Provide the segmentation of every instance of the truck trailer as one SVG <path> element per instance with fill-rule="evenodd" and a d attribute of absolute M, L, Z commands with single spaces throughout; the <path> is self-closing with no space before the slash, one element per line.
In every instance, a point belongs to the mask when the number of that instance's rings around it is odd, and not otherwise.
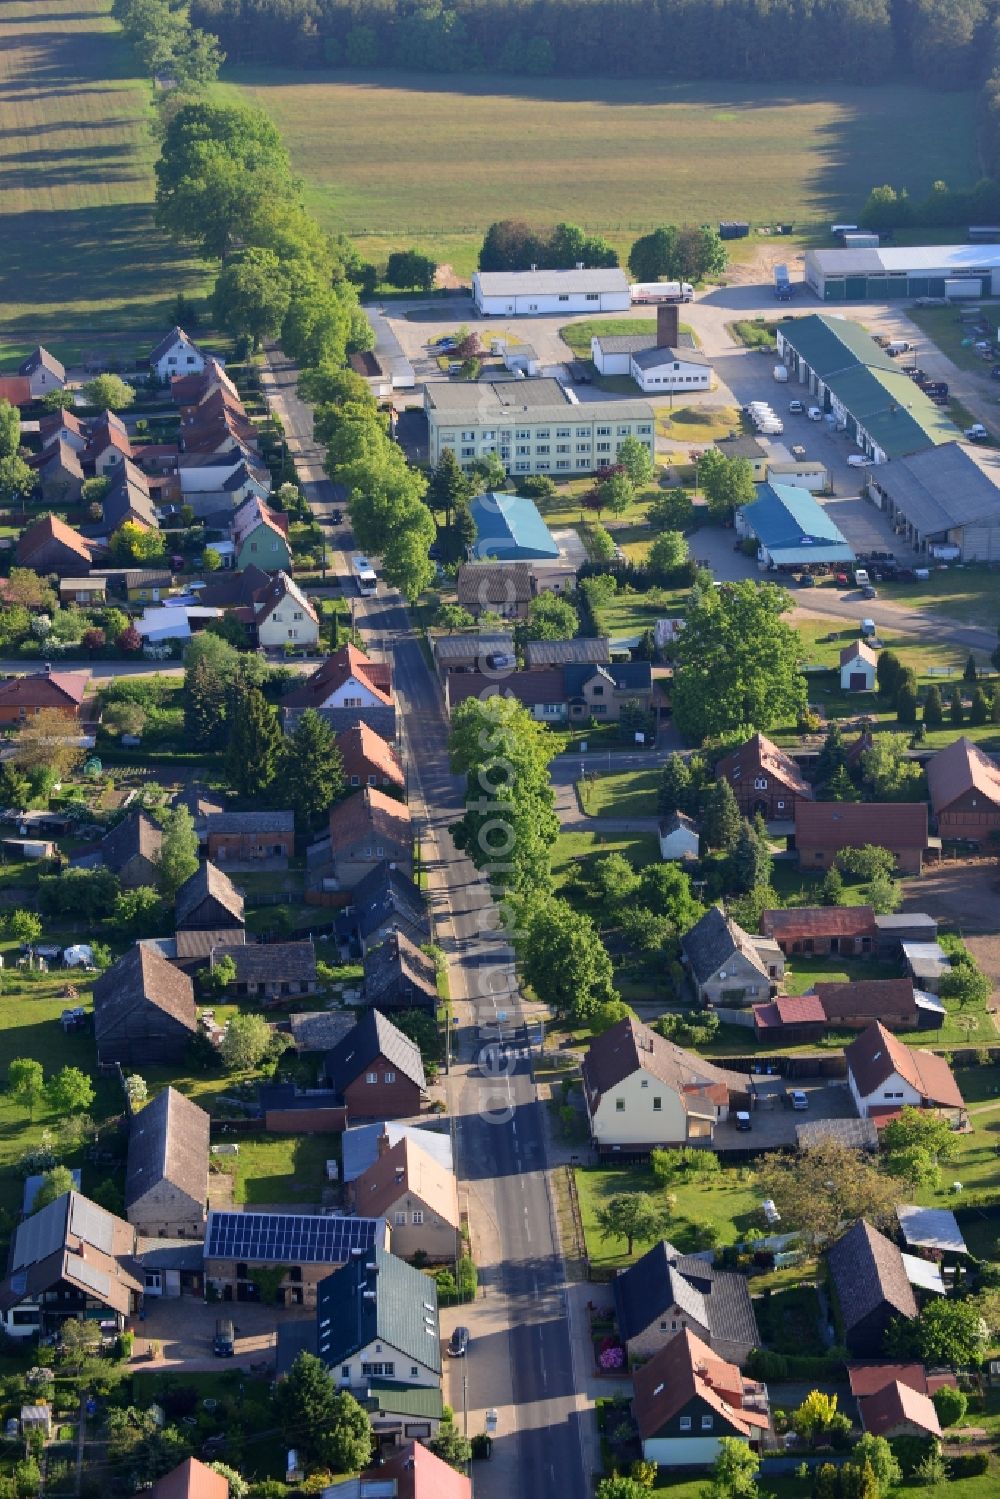
<path fill-rule="evenodd" d="M 676 281 L 663 281 L 650 283 L 634 283 L 629 287 L 632 303 L 687 303 L 693 301 L 694 291 L 690 283 Z"/>
<path fill-rule="evenodd" d="M 779 264 L 774 267 L 774 293 L 776 300 L 785 301 L 792 299 L 793 293 L 786 264 Z"/>

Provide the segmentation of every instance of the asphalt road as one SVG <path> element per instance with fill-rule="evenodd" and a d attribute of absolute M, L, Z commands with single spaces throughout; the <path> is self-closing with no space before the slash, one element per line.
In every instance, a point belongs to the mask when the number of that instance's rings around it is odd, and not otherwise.
<path fill-rule="evenodd" d="M 571 1344 L 564 1302 L 565 1271 L 553 1231 L 542 1114 L 527 1057 L 509 1061 L 477 1041 L 477 1027 L 506 1014 L 514 1027 L 523 1019 L 509 945 L 496 932 L 498 912 L 478 871 L 454 846 L 447 828 L 461 813 L 464 785 L 448 766 L 448 733 L 439 687 L 429 668 L 400 595 L 385 592 L 380 597 L 356 600 L 355 619 L 376 654 L 391 656 L 411 785 L 411 803 L 424 859 L 428 863 L 436 933 L 448 959 L 451 994 L 456 1008 L 456 1058 L 449 1085 L 459 1179 L 468 1184 L 473 1217 L 483 1216 L 498 1249 L 487 1287 L 489 1336 L 472 1349 L 466 1368 L 469 1407 L 507 1404 L 497 1390 L 510 1389 L 511 1429 L 499 1428 L 495 1460 L 477 1473 L 477 1492 L 489 1499 L 514 1492 L 539 1497 L 586 1492 Z M 341 497 L 322 471 L 322 454 L 312 439 L 312 412 L 295 391 L 296 369 L 276 351 L 268 350 L 271 372 L 264 382 L 282 418 L 313 512 L 329 531 L 338 571 L 346 576 L 350 529 L 332 526 L 328 514 Z"/>

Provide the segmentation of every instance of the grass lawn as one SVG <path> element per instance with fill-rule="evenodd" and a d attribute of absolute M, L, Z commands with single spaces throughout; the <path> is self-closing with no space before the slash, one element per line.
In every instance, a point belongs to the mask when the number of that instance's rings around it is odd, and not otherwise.
<path fill-rule="evenodd" d="M 585 320 L 568 324 L 560 329 L 560 336 L 576 356 L 590 357 L 592 336 L 599 335 L 603 337 L 620 336 L 644 336 L 655 338 L 657 327 L 656 317 L 627 317 L 623 316 Z M 625 388 L 633 392 L 637 389 L 630 377 L 622 377 L 625 382 Z M 692 334 L 693 330 L 689 324 L 679 323 L 680 333 Z"/>
<path fill-rule="evenodd" d="M 982 625 L 987 628 L 998 621 L 997 593 L 998 581 L 997 571 L 986 566 L 969 565 L 932 570 L 928 581 L 911 583 L 887 583 L 880 585 L 886 600 L 966 623 Z"/>
<path fill-rule="evenodd" d="M 884 979 L 898 976 L 898 965 L 860 958 L 854 959 L 838 955 L 827 960 L 813 956 L 796 954 L 786 962 L 785 979 L 785 990 L 792 995 L 799 995 L 810 991 L 816 982 L 854 982 L 865 979 Z"/>
<path fill-rule="evenodd" d="M 560 832 L 552 851 L 552 867 L 556 889 L 563 884 L 573 865 L 583 860 L 612 853 L 622 853 L 637 869 L 659 860 L 659 845 L 653 834 L 637 834 L 605 835 L 589 832 Z"/>
<path fill-rule="evenodd" d="M 913 306 L 907 309 L 907 315 L 950 360 L 960 368 L 987 377 L 992 363 L 980 358 L 972 346 L 979 336 L 966 331 L 956 307 L 929 307 Z M 997 304 L 975 303 L 984 307 L 984 319 L 994 326 L 1000 309 Z M 918 350 L 915 362 L 920 363 Z"/>
<path fill-rule="evenodd" d="M 734 407 L 700 407 L 696 406 L 675 409 L 657 408 L 656 420 L 658 433 L 670 440 L 683 444 L 707 444 L 741 431 L 740 412 Z"/>
<path fill-rule="evenodd" d="M 565 219 L 607 235 L 620 250 L 662 219 L 648 190 L 653 180 L 663 201 L 684 203 L 683 219 L 693 224 L 728 217 L 814 222 L 854 210 L 874 181 L 905 180 L 913 194 L 925 193 L 936 177 L 953 178 L 975 162 L 974 93 L 944 95 L 908 87 L 824 87 L 617 80 L 489 77 L 438 78 L 394 72 L 230 68 L 226 81 L 268 111 L 289 144 L 295 169 L 305 178 L 307 202 L 326 226 L 359 237 L 364 256 L 382 260 L 390 249 L 411 243 L 469 275 L 486 225 L 509 216 L 546 224 Z M 734 129 L 742 144 L 733 152 Z"/>
<path fill-rule="evenodd" d="M 815 1287 L 810 1284 L 801 1284 L 788 1287 L 771 1295 L 756 1299 L 755 1308 L 759 1330 L 766 1345 L 781 1353 L 799 1353 L 813 1345 L 819 1336 L 821 1310 Z"/>
<path fill-rule="evenodd" d="M 238 1157 L 231 1158 L 234 1168 L 234 1201 L 248 1206 L 279 1203 L 315 1204 L 320 1201 L 325 1180 L 325 1161 L 339 1156 L 339 1136 L 318 1134 L 298 1137 L 266 1135 L 255 1139 L 240 1136 Z"/>
<path fill-rule="evenodd" d="M 153 164 L 157 147 L 147 128 L 152 114 L 150 87 L 137 77 L 129 48 L 110 15 L 110 0 L 6 0 L 0 10 L 0 127 L 6 142 L 0 166 L 0 323 L 7 341 L 4 359 L 43 334 L 57 356 L 77 362 L 83 350 L 102 346 L 101 334 L 126 334 L 114 351 L 128 359 L 149 341 L 127 337 L 130 330 L 160 330 L 167 324 L 169 304 L 179 292 L 199 294 L 207 285 L 204 267 L 161 235 L 153 223 Z"/>
<path fill-rule="evenodd" d="M 710 1178 L 674 1181 L 667 1189 L 678 1198 L 676 1208 L 671 1213 L 668 1236 L 679 1249 L 690 1251 L 705 1247 L 699 1231 L 708 1225 L 718 1230 L 723 1242 L 732 1242 L 742 1231 L 761 1224 L 758 1200 L 751 1186 L 742 1180 L 743 1173 L 733 1168 Z M 651 1170 L 645 1167 L 615 1168 L 577 1168 L 576 1181 L 587 1248 L 596 1278 L 604 1279 L 632 1263 L 656 1240 L 636 1242 L 632 1259 L 628 1259 L 626 1241 L 617 1239 L 602 1240 L 596 1214 L 614 1195 L 643 1190 L 662 1202 L 666 1190 L 659 1187 Z"/>
<path fill-rule="evenodd" d="M 584 808 L 588 816 L 626 818 L 655 816 L 660 773 L 657 768 L 632 770 L 603 776 L 598 770 L 584 783 L 578 783 Z"/>
<path fill-rule="evenodd" d="M 751 320 L 738 320 L 728 326 L 729 330 L 736 339 L 746 347 L 772 350 L 776 349 L 776 332 L 777 322 L 758 317 Z"/>

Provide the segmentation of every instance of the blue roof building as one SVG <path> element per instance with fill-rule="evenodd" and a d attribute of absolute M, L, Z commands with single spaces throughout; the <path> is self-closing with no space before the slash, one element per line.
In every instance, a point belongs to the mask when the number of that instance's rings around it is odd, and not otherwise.
<path fill-rule="evenodd" d="M 474 561 L 489 559 L 507 561 L 537 560 L 552 561 L 558 559 L 559 549 L 534 503 L 528 498 L 501 492 L 486 492 L 471 501 L 470 510 L 476 525 L 477 538 L 469 554 Z"/>
<path fill-rule="evenodd" d="M 737 534 L 757 540 L 759 561 L 771 569 L 807 566 L 811 564 L 848 565 L 854 563 L 854 553 L 845 538 L 813 495 L 801 487 L 763 484 L 758 487 L 758 498 L 752 503 L 737 510 L 735 520 Z"/>

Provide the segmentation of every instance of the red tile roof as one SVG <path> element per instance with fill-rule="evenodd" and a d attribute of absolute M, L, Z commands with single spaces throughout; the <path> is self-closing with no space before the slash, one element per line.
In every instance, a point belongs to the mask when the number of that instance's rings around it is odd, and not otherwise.
<path fill-rule="evenodd" d="M 862 1097 L 867 1097 L 895 1073 L 919 1093 L 927 1104 L 950 1108 L 963 1108 L 964 1102 L 953 1074 L 945 1059 L 927 1050 L 912 1050 L 878 1022 L 873 1022 L 848 1047 L 845 1054 L 849 1071 L 854 1078 Z"/>
<path fill-rule="evenodd" d="M 879 980 L 864 980 L 849 982 L 817 982 L 813 988 L 831 1025 L 836 1025 L 842 1018 L 866 1015 L 874 1021 L 882 1017 L 899 1020 L 914 1015 L 916 1007 L 913 982 L 909 977 Z"/>
<path fill-rule="evenodd" d="M 366 837 L 372 840 L 374 857 L 376 844 L 400 844 L 408 848 L 412 840 L 411 818 L 408 806 L 375 788 L 365 787 L 330 810 L 329 827 L 332 852 L 336 855 L 338 850 Z"/>
<path fill-rule="evenodd" d="M 792 1025 L 806 1023 L 825 1023 L 827 1017 L 816 995 L 811 993 L 798 996 L 779 996 L 768 1006 L 755 1006 L 755 1015 L 758 1010 L 773 1009 L 776 1014 L 777 1023 L 781 1025 Z"/>
<path fill-rule="evenodd" d="M 928 838 L 928 809 L 926 803 L 870 803 L 818 802 L 799 799 L 795 806 L 795 836 L 797 850 L 833 852 L 848 847 L 860 847 L 867 844 L 886 847 L 895 853 L 926 849 Z"/>
<path fill-rule="evenodd" d="M 847 1365 L 851 1392 L 857 1397 L 872 1395 L 894 1381 L 901 1382 L 922 1393 L 927 1393 L 927 1377 L 924 1365 L 916 1362 L 903 1364 L 878 1361 L 858 1361 Z"/>
<path fill-rule="evenodd" d="M 800 907 L 764 911 L 761 916 L 761 932 L 779 942 L 806 939 L 875 936 L 876 928 L 873 908 L 866 905 L 852 907 L 822 907 L 818 908 Z"/>
<path fill-rule="evenodd" d="M 188 1458 L 156 1483 L 150 1491 L 148 1499 L 228 1499 L 229 1493 L 228 1480 L 212 1468 L 193 1458 Z"/>
<path fill-rule="evenodd" d="M 759 732 L 715 765 L 715 778 L 729 780 L 734 784 L 742 784 L 756 772 L 766 773 L 797 793 L 799 797 L 812 798 L 814 794 L 813 788 L 806 782 L 795 761 L 765 736 Z"/>
<path fill-rule="evenodd" d="M 12 405 L 19 407 L 29 404 L 32 399 L 30 379 L 22 376 L 0 376 L 0 399 L 8 401 Z"/>
<path fill-rule="evenodd" d="M 411 1441 L 392 1449 L 392 1455 L 365 1473 L 364 1478 L 386 1483 L 395 1481 L 395 1499 L 472 1499 L 471 1480 L 450 1466 L 419 1442 Z"/>
<path fill-rule="evenodd" d="M 640 1436 L 644 1439 L 656 1437 L 670 1420 L 696 1399 L 701 1399 L 722 1418 L 731 1431 L 745 1437 L 751 1436 L 753 1428 L 767 1428 L 770 1420 L 766 1412 L 744 1407 L 743 1402 L 761 1387 L 745 1379 L 738 1367 L 723 1360 L 686 1327 L 655 1353 L 649 1361 L 636 1369 L 633 1376 L 634 1410 Z"/>
<path fill-rule="evenodd" d="M 916 1426 L 938 1439 L 942 1433 L 936 1409 L 931 1399 L 925 1394 L 900 1381 L 885 1384 L 877 1393 L 858 1398 L 858 1410 L 865 1431 L 876 1436 L 893 1434 L 903 1424 Z"/>
<path fill-rule="evenodd" d="M 337 744 L 341 752 L 345 774 L 349 778 L 354 775 L 367 779 L 370 770 L 401 789 L 405 786 L 405 776 L 400 756 L 394 747 L 366 724 L 361 723 L 337 734 Z"/>
<path fill-rule="evenodd" d="M 0 683 L 0 703 L 7 705 L 71 708 L 77 710 L 82 702 L 91 674 L 89 670 L 75 672 L 39 672 L 26 676 L 12 677 Z"/>
<path fill-rule="evenodd" d="M 388 664 L 372 662 L 361 650 L 349 643 L 331 656 L 304 682 L 298 685 L 281 699 L 281 706 L 295 708 L 322 707 L 333 693 L 351 679 L 360 681 L 385 705 L 392 706 L 392 686 L 391 669 Z"/>
<path fill-rule="evenodd" d="M 1000 809 L 1000 767 L 964 735 L 950 744 L 933 756 L 927 766 L 927 778 L 932 808 L 936 814 L 947 808 L 964 795 L 973 791 L 995 808 Z"/>
<path fill-rule="evenodd" d="M 56 516 L 49 515 L 41 518 L 23 531 L 16 547 L 16 557 L 19 564 L 30 566 L 30 558 L 40 549 L 53 541 L 58 542 L 76 553 L 88 570 L 92 559 L 91 545 L 73 529 Z"/>

